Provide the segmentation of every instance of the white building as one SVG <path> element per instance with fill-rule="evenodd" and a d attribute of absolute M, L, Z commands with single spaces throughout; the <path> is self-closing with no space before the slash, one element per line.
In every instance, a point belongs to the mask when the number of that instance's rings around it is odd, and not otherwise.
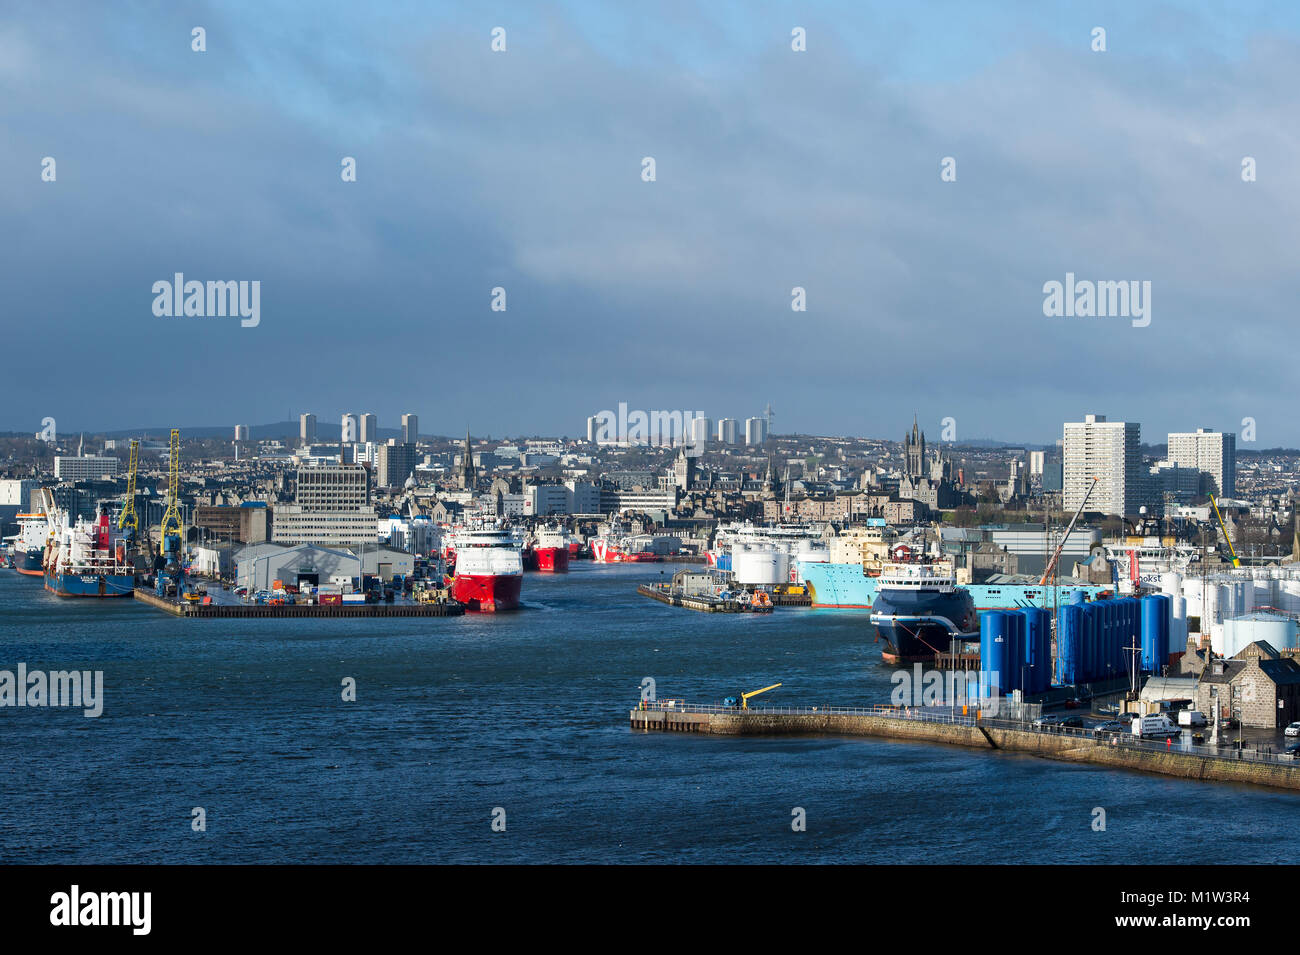
<path fill-rule="evenodd" d="M 364 413 L 359 416 L 359 435 L 358 440 L 363 443 L 379 444 L 377 417 L 374 413 Z"/>
<path fill-rule="evenodd" d="M 719 443 L 726 444 L 736 444 L 738 436 L 738 423 L 736 419 L 732 418 L 722 418 L 717 423 L 717 439 Z"/>
<path fill-rule="evenodd" d="M 706 450 L 712 427 L 710 419 L 701 416 L 691 419 L 690 432 L 690 442 L 697 449 Z"/>
<path fill-rule="evenodd" d="M 1085 510 L 1120 516 L 1136 513 L 1145 502 L 1147 482 L 1140 453 L 1140 424 L 1107 421 L 1104 415 L 1088 414 L 1083 422 L 1064 423 L 1063 458 L 1063 509 L 1069 513 L 1079 507 L 1093 482 L 1097 479 Z"/>
<path fill-rule="evenodd" d="M 401 415 L 401 426 L 402 430 L 401 443 L 415 445 L 418 438 L 418 415 L 411 413 Z"/>
<path fill-rule="evenodd" d="M 93 480 L 117 474 L 120 466 L 120 460 L 115 457 L 81 456 L 54 456 L 54 475 L 60 481 L 70 481 Z"/>
<path fill-rule="evenodd" d="M 235 426 L 234 433 L 234 441 L 249 441 L 250 427 L 245 424 L 240 424 Z"/>
<path fill-rule="evenodd" d="M 364 467 L 353 464 L 298 469 L 295 503 L 291 505 L 280 505 L 274 508 L 272 542 L 288 544 L 310 543 L 343 545 L 347 546 L 373 544 L 378 540 L 378 528 L 375 508 L 370 504 L 369 476 Z"/>
<path fill-rule="evenodd" d="M 530 516 L 568 515 L 571 511 L 573 492 L 564 485 L 535 484 L 527 486 L 524 490 L 523 515 Z"/>
<path fill-rule="evenodd" d="M 356 416 L 350 413 L 344 413 L 341 418 L 341 435 L 340 439 L 341 443 L 353 443 L 358 440 Z"/>
<path fill-rule="evenodd" d="M 317 443 L 317 420 L 315 415 L 310 413 L 305 413 L 300 415 L 300 442 L 302 446 L 307 447 Z"/>
<path fill-rule="evenodd" d="M 596 416 L 589 416 L 587 419 L 587 443 L 596 443 L 600 419 Z"/>
<path fill-rule="evenodd" d="M 1203 492 L 1229 498 L 1235 494 L 1235 434 L 1215 432 L 1199 428 L 1193 433 L 1168 433 L 1168 459 L 1180 467 L 1199 471 L 1203 476 Z"/>
<path fill-rule="evenodd" d="M 753 446 L 762 445 L 765 441 L 767 436 L 766 431 L 766 423 L 764 419 L 759 417 L 752 417 L 745 420 L 745 441 L 746 445 Z"/>

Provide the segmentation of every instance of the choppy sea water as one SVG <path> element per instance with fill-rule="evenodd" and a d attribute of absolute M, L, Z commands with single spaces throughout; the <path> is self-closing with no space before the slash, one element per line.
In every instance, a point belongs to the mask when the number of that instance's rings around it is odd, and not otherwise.
<path fill-rule="evenodd" d="M 103 670 L 104 715 L 90 720 L 73 710 L 1 708 L 0 858 L 9 863 L 461 862 L 1254 863 L 1292 861 L 1300 848 L 1300 833 L 1288 823 L 1300 796 L 1234 785 L 1200 783 L 956 747 L 850 738 L 727 739 L 639 733 L 627 725 L 644 677 L 654 677 L 658 696 L 706 702 L 780 681 L 785 685 L 764 698 L 774 703 L 854 705 L 885 701 L 891 684 L 861 613 L 779 609 L 770 616 L 709 615 L 668 607 L 636 595 L 635 584 L 673 571 L 671 565 L 601 566 L 576 561 L 570 575 L 527 575 L 523 612 L 425 620 L 185 621 L 131 601 L 61 600 L 45 593 L 38 580 L 0 571 L 0 668 Z M 342 701 L 342 680 L 356 679 L 357 702 Z M 207 831 L 192 831 L 193 807 L 205 809 Z M 1106 831 L 1093 831 L 1094 807 L 1106 810 Z M 806 831 L 791 828 L 795 806 L 806 813 Z M 497 807 L 504 811 L 505 832 L 492 831 Z"/>

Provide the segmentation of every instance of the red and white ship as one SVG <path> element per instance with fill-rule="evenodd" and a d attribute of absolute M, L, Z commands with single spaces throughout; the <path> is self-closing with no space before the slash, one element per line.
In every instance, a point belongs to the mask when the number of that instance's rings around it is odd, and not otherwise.
<path fill-rule="evenodd" d="M 470 611 L 493 612 L 519 608 L 523 572 L 520 541 L 507 527 L 485 526 L 476 528 L 460 528 L 453 531 L 452 546 L 455 558 L 455 576 L 449 579 L 453 597 Z"/>
<path fill-rule="evenodd" d="M 537 531 L 534 538 L 533 549 L 536 556 L 536 569 L 541 572 L 558 573 L 567 573 L 571 550 L 571 537 L 562 527 L 544 527 Z"/>
<path fill-rule="evenodd" d="M 593 561 L 600 563 L 652 562 L 662 561 L 663 557 L 652 550 L 654 538 L 650 535 L 623 535 L 612 529 L 610 533 L 592 538 L 590 544 Z"/>

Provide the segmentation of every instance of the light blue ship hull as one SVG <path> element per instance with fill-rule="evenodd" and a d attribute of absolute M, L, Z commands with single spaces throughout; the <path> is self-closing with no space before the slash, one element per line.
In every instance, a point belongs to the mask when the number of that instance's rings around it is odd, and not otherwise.
<path fill-rule="evenodd" d="M 875 601 L 878 579 L 864 575 L 861 564 L 799 563 L 799 575 L 809 588 L 813 607 L 870 611 Z M 1010 609 L 1034 606 L 1050 609 L 1053 598 L 1053 589 L 1032 585 L 1004 584 L 973 584 L 962 588 L 969 591 L 979 611 Z M 1114 590 L 1112 586 L 1059 586 L 1054 590 L 1057 605 L 1069 603 L 1074 592 L 1082 592 L 1093 600 L 1101 593 Z"/>

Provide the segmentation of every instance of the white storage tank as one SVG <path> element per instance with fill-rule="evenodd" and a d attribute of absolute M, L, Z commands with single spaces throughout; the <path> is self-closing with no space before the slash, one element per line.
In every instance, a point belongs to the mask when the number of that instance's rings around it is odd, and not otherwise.
<path fill-rule="evenodd" d="M 745 586 L 772 586 L 789 583 L 790 558 L 788 554 L 771 546 L 739 545 L 732 550 L 732 570 L 733 578 L 737 584 Z"/>
<path fill-rule="evenodd" d="M 1222 648 L 1217 638 L 1214 649 L 1228 657 L 1234 656 L 1251 643 L 1257 641 L 1265 641 L 1278 650 L 1296 649 L 1297 644 L 1295 623 L 1289 618 L 1274 614 L 1261 612 L 1226 620 L 1222 626 L 1223 633 Z"/>

